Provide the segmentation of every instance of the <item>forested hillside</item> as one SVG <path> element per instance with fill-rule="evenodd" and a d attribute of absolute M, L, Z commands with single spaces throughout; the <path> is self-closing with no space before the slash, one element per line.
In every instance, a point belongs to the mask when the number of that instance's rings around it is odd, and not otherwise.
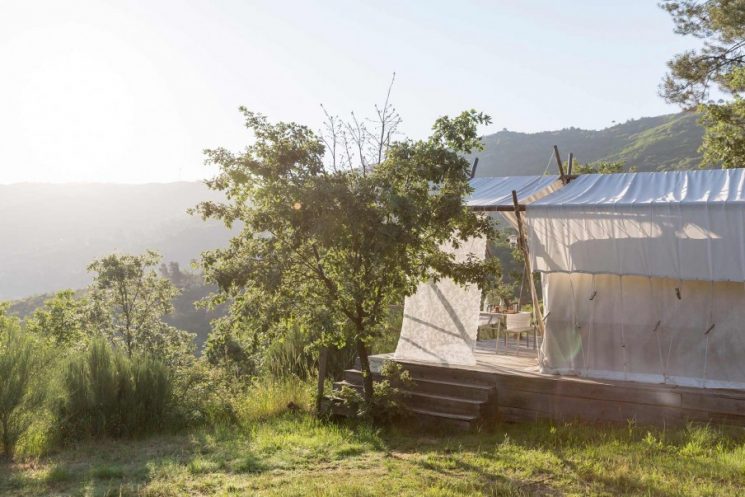
<path fill-rule="evenodd" d="M 696 122 L 697 116 L 691 113 L 680 113 L 632 120 L 601 130 L 586 130 L 573 128 L 529 134 L 503 130 L 483 138 L 485 149 L 475 155 L 479 157 L 477 176 L 525 175 L 543 174 L 551 158 L 552 145 L 557 145 L 564 156 L 573 151 L 578 162 L 589 163 L 603 160 L 610 161 L 624 161 L 627 166 L 636 166 L 638 171 L 649 171 L 698 168 L 701 157 L 698 150 L 702 140 L 703 130 Z M 549 171 L 554 172 L 554 165 L 551 161 Z"/>

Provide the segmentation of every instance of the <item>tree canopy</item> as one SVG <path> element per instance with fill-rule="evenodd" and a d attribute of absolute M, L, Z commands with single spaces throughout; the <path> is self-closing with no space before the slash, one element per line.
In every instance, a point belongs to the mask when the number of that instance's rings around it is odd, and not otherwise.
<path fill-rule="evenodd" d="M 191 352 L 193 345 L 193 335 L 168 325 L 163 320 L 164 315 L 171 312 L 173 308 L 172 300 L 178 294 L 178 290 L 168 279 L 158 275 L 155 269 L 161 260 L 160 255 L 153 251 L 148 251 L 141 255 L 125 255 L 113 254 L 95 261 L 89 265 L 89 271 L 94 272 L 94 280 L 90 288 L 91 312 L 91 325 L 104 335 L 123 347 L 129 357 L 136 351 L 159 356 L 168 361 L 174 361 L 185 354 Z"/>
<path fill-rule="evenodd" d="M 666 0 L 659 5 L 673 16 L 676 33 L 703 40 L 703 46 L 695 50 L 689 50 L 677 55 L 668 63 L 669 71 L 661 87 L 661 94 L 667 101 L 679 104 L 687 108 L 697 108 L 701 114 L 701 121 L 705 129 L 702 147 L 704 165 L 726 167 L 742 167 L 745 163 L 745 102 L 742 95 L 745 90 L 745 0 L 714 0 L 702 1 L 692 0 L 674 1 Z M 708 101 L 714 89 L 724 97 L 717 102 Z"/>
<path fill-rule="evenodd" d="M 379 332 L 388 307 L 414 292 L 418 283 L 429 278 L 450 277 L 461 283 L 483 283 L 488 273 L 497 271 L 494 260 L 456 261 L 443 247 L 476 236 L 489 236 L 494 228 L 489 220 L 465 208 L 464 197 L 469 191 L 470 164 L 461 156 L 480 146 L 477 125 L 489 122 L 489 117 L 475 111 L 465 112 L 454 118 L 442 117 L 435 122 L 430 139 L 390 141 L 390 132 L 369 134 L 377 137 L 372 148 L 351 136 L 360 153 L 353 163 L 354 153 L 345 154 L 342 161 L 334 154 L 340 134 L 328 138 L 296 123 L 272 123 L 262 115 L 241 108 L 256 142 L 238 155 L 225 149 L 207 150 L 207 162 L 219 166 L 219 174 L 207 183 L 211 188 L 225 192 L 227 202 L 204 202 L 196 208 L 203 217 L 221 219 L 228 227 L 240 223 L 242 230 L 227 247 L 202 254 L 206 277 L 222 289 L 222 298 L 233 298 L 229 320 L 238 328 L 250 330 L 256 340 L 274 340 L 291 321 L 307 330 L 321 330 L 320 342 L 338 345 L 355 343 L 365 376 L 365 394 L 369 400 L 373 393 L 365 342 Z M 373 149 L 372 159 L 366 161 L 363 149 Z M 350 150 L 346 141 L 338 148 Z"/>

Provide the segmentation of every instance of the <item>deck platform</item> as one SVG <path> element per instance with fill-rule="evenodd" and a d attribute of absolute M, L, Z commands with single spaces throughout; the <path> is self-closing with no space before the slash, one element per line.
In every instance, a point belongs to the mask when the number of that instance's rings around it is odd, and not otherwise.
<path fill-rule="evenodd" d="M 676 426 L 692 421 L 741 426 L 745 426 L 745 391 L 735 390 L 695 388 L 663 384 L 653 384 L 544 374 L 539 371 L 536 355 L 527 349 L 510 354 L 496 353 L 493 344 L 479 344 L 476 350 L 477 364 L 473 366 L 448 365 L 409 361 L 397 361 L 412 373 L 414 379 L 433 379 L 494 387 L 496 392 L 495 416 L 504 421 L 521 421 L 548 419 L 557 421 L 580 420 L 588 422 L 625 423 L 631 420 L 641 424 Z M 374 370 L 387 360 L 392 360 L 392 354 L 371 355 L 371 364 Z"/>

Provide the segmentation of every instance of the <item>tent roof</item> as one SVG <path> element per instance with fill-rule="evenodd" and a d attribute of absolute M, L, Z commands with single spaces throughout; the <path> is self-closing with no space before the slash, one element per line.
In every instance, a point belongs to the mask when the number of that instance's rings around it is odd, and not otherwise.
<path fill-rule="evenodd" d="M 668 203 L 699 205 L 723 203 L 745 203 L 745 169 L 720 169 L 712 170 L 626 173 L 609 175 L 597 174 L 581 175 L 565 186 L 533 203 L 533 207 L 547 206 L 560 207 L 583 206 L 629 206 Z"/>
<path fill-rule="evenodd" d="M 466 200 L 468 206 L 475 209 L 494 210 L 498 207 L 513 207 L 512 191 L 516 190 L 519 203 L 529 202 L 531 198 L 541 194 L 559 181 L 559 176 L 519 176 L 497 177 L 479 177 L 472 179 L 470 183 L 474 190 Z"/>

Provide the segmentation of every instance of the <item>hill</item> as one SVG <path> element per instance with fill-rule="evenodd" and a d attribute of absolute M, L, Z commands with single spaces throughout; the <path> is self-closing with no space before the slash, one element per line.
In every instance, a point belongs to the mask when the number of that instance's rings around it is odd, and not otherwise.
<path fill-rule="evenodd" d="M 557 145 L 565 158 L 572 151 L 580 163 L 590 163 L 603 160 L 612 161 L 624 161 L 627 166 L 636 166 L 638 171 L 649 171 L 697 168 L 701 157 L 698 150 L 702 140 L 703 130 L 697 123 L 697 115 L 688 112 L 632 120 L 600 130 L 586 130 L 574 128 L 536 133 L 525 133 L 502 131 L 482 138 L 486 149 L 474 155 L 480 157 L 476 176 L 493 176 L 543 174 L 551 160 L 552 146 Z M 555 173 L 555 164 L 551 162 L 548 170 Z"/>
<path fill-rule="evenodd" d="M 91 280 L 85 268 L 94 259 L 113 252 L 140 253 L 149 248 L 158 250 L 166 261 L 177 261 L 185 268 L 204 250 L 225 245 L 230 235 L 223 225 L 188 215 L 186 210 L 202 200 L 217 198 L 217 194 L 198 181 L 177 183 L 132 185 L 114 184 L 28 184 L 0 185 L 0 231 L 3 241 L 0 245 L 0 300 L 12 299 L 69 288 L 78 289 L 87 286 Z"/>

